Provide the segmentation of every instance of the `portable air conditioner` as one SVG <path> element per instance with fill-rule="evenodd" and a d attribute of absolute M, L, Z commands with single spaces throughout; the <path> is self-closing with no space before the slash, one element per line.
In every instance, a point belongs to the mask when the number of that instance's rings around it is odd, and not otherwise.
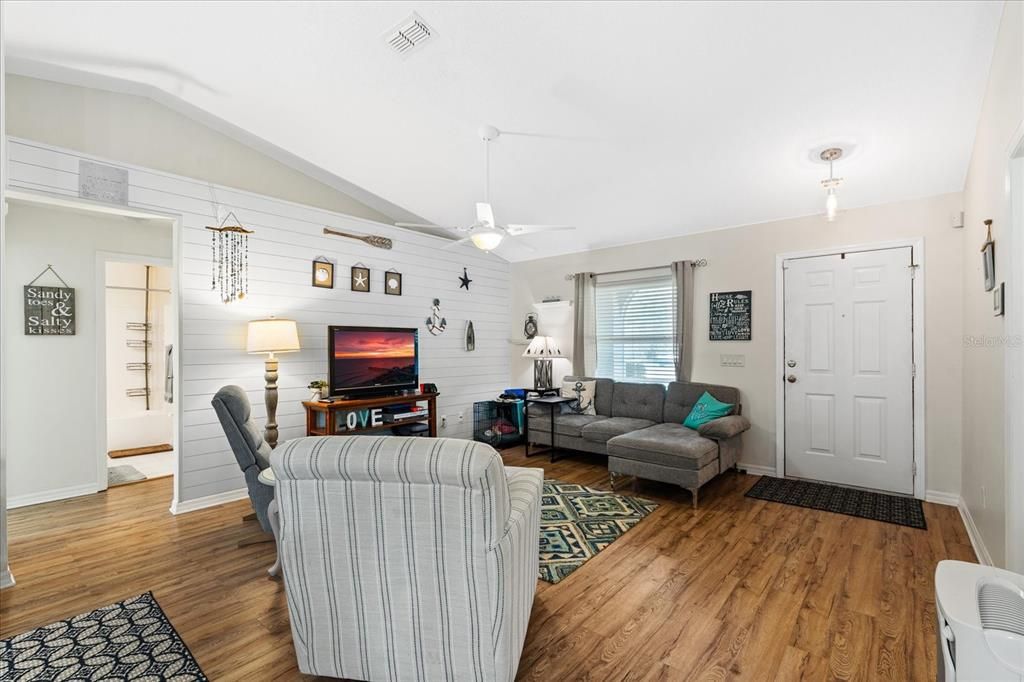
<path fill-rule="evenodd" d="M 1024 576 L 997 568 L 958 561 L 947 560 L 939 562 L 935 575 L 938 646 L 941 653 L 937 661 L 938 680 L 968 682 L 1024 682 Z"/>

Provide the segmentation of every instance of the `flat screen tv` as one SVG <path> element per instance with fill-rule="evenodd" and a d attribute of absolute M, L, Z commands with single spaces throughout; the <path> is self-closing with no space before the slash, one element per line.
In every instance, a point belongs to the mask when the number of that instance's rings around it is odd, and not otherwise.
<path fill-rule="evenodd" d="M 364 397 L 374 395 L 396 394 L 403 390 L 418 389 L 418 330 L 413 328 L 366 327 L 346 326 L 328 326 L 329 378 L 331 396 Z"/>

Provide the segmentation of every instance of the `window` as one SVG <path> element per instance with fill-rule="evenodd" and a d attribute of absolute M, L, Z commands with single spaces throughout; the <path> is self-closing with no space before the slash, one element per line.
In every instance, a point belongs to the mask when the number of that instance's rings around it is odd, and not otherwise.
<path fill-rule="evenodd" d="M 597 365 L 596 376 L 612 378 L 616 380 L 658 383 L 667 383 L 675 380 L 674 324 L 675 288 L 671 272 L 659 269 L 638 277 L 634 276 L 628 279 L 598 276 L 595 289 L 595 310 Z"/>

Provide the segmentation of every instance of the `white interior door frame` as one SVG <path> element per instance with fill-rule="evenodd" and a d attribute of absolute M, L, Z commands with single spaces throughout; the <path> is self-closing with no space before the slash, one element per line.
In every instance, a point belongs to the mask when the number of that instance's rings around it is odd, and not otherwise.
<path fill-rule="evenodd" d="M 106 264 L 111 262 L 122 263 L 134 263 L 164 267 L 173 269 L 173 258 L 162 258 L 116 252 L 96 251 L 96 308 L 95 313 L 96 335 L 96 367 L 97 371 L 96 394 L 96 444 L 97 466 L 97 490 L 105 490 L 108 486 L 108 468 L 107 464 L 108 444 L 107 399 L 107 368 L 106 299 Z M 178 339 L 178 330 L 175 329 L 174 377 L 178 377 L 177 363 L 180 346 Z M 176 463 L 180 447 L 176 427 L 173 431 L 174 440 L 173 444 Z M 172 289 L 170 296 L 173 300 L 176 291 Z"/>
<path fill-rule="evenodd" d="M 915 269 L 912 287 L 913 299 L 912 305 L 913 355 L 916 370 L 913 379 L 913 399 L 914 485 L 914 497 L 923 500 L 926 492 L 925 383 L 925 356 L 924 281 L 925 277 L 924 238 L 831 247 L 776 255 L 775 280 L 775 324 L 776 390 L 775 394 L 776 418 L 775 476 L 785 478 L 785 386 L 784 382 L 785 366 L 785 300 L 783 264 L 786 260 L 858 252 L 911 247 Z"/>
<path fill-rule="evenodd" d="M 96 490 L 105 490 L 107 486 L 106 445 L 107 424 L 106 419 L 106 374 L 105 305 L 99 305 L 99 292 L 105 291 L 105 269 L 102 265 L 108 261 L 141 262 L 170 267 L 172 272 L 171 293 L 172 317 L 175 327 L 173 341 L 175 349 L 173 391 L 175 397 L 173 435 L 175 446 L 172 507 L 180 497 L 182 470 L 181 452 L 183 440 L 183 416 L 180 380 L 182 337 L 182 295 L 180 283 L 181 275 L 182 225 L 180 216 L 152 211 L 146 211 L 34 191 L 7 189 L 6 198 L 86 212 L 167 221 L 172 231 L 172 256 L 170 260 L 138 255 L 109 252 L 97 252 L 96 290 L 98 294 L 96 315 L 97 333 L 96 345 L 97 379 L 96 405 L 97 437 L 95 445 L 97 467 Z"/>

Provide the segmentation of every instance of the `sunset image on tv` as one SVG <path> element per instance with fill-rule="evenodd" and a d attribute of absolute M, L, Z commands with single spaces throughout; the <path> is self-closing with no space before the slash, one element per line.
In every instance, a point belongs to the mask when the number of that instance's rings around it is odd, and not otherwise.
<path fill-rule="evenodd" d="M 415 383 L 417 377 L 415 335 L 409 332 L 398 332 L 367 330 L 334 330 L 333 348 L 334 382 L 336 386 L 348 388 Z"/>

